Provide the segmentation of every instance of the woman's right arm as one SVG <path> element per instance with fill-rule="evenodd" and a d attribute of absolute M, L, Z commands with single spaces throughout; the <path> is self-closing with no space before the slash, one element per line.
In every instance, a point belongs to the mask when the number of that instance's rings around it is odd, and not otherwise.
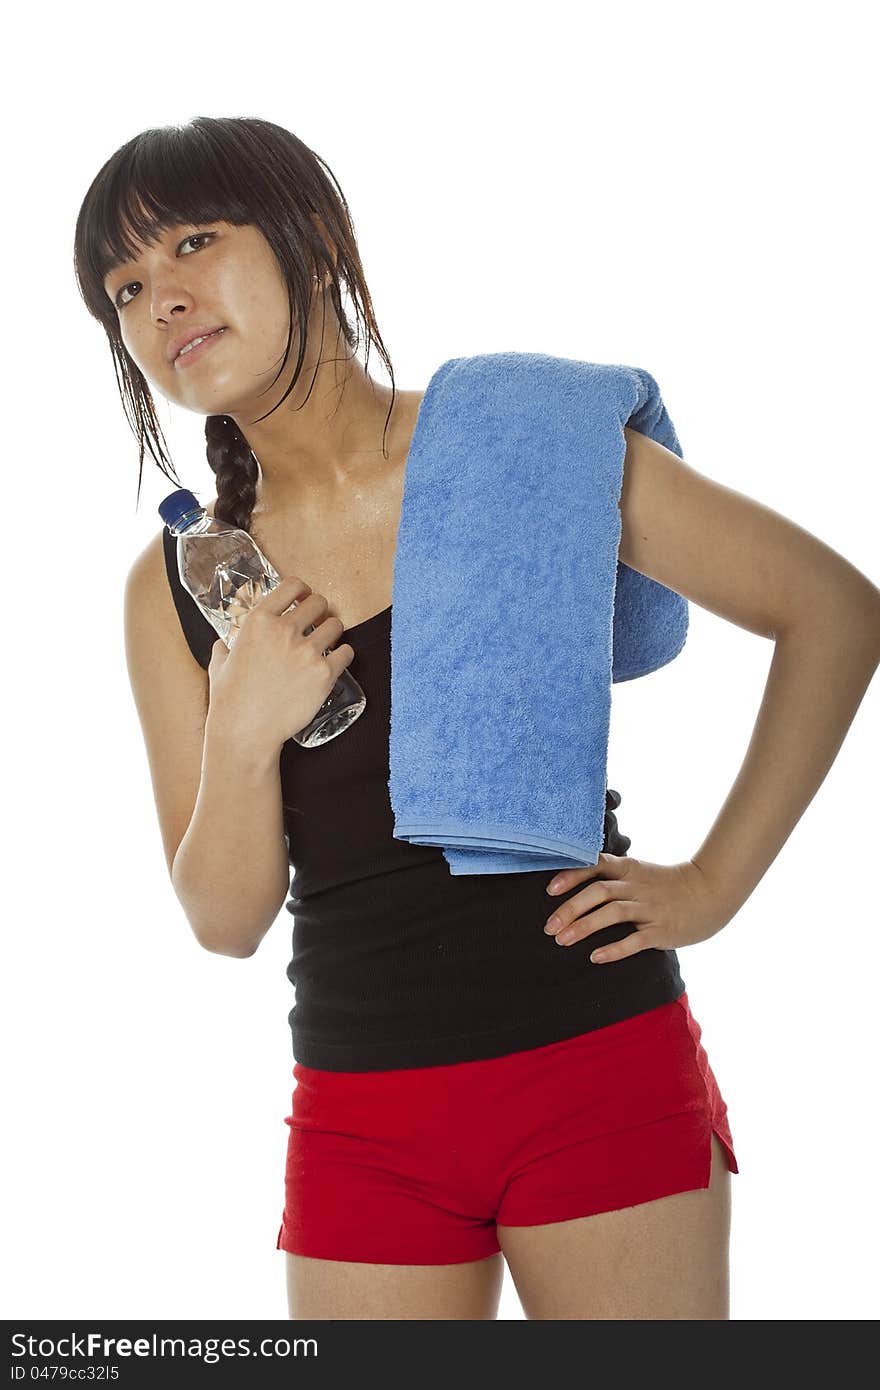
<path fill-rule="evenodd" d="M 251 956 L 279 914 L 290 886 L 290 865 L 284 826 L 278 751 L 272 756 L 260 755 L 211 715 L 209 673 L 195 660 L 183 634 L 168 582 L 160 532 L 136 559 L 127 579 L 124 604 L 125 644 L 129 677 L 144 737 L 167 864 L 174 888 L 198 942 L 208 950 L 237 957 Z"/>
<path fill-rule="evenodd" d="M 290 886 L 289 853 L 285 837 L 278 752 L 268 761 L 243 749 L 234 736 L 212 727 L 210 713 L 206 722 L 203 758 L 193 816 L 176 853 L 171 872 L 173 886 L 200 943 L 209 950 L 233 956 L 251 956 L 278 916 Z"/>

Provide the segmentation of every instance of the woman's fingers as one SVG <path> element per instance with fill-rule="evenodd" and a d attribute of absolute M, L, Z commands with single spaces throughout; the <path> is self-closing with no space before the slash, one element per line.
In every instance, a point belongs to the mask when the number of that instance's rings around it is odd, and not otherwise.
<path fill-rule="evenodd" d="M 593 912 L 613 899 L 623 897 L 627 890 L 623 867 L 627 862 L 623 855 L 604 855 L 603 860 L 614 859 L 614 868 L 606 861 L 576 869 L 566 869 L 563 875 L 570 879 L 569 888 L 587 879 L 587 885 L 558 906 L 546 922 L 544 929 L 550 936 L 566 928 L 585 912 Z M 612 922 L 605 918 L 604 926 L 612 926 Z M 591 918 L 591 926 L 596 926 L 595 917 Z M 614 917 L 613 922 L 624 919 Z"/>
<path fill-rule="evenodd" d="M 561 871 L 555 875 L 547 886 L 547 892 L 556 895 L 568 891 L 580 883 L 588 881 L 599 873 L 612 875 L 617 871 L 621 871 L 626 862 L 626 856 L 618 856 L 602 851 L 599 855 L 599 859 L 596 865 L 587 865 Z"/>
<path fill-rule="evenodd" d="M 651 929 L 646 930 L 638 929 L 618 941 L 604 945 L 590 953 L 590 961 L 594 963 L 604 963 L 626 958 L 646 949 L 666 949 L 650 935 Z"/>
<path fill-rule="evenodd" d="M 604 878 L 590 883 L 559 906 L 545 924 L 544 931 L 560 940 L 560 934 L 566 933 L 562 940 L 572 940 L 620 921 L 633 920 L 627 914 L 628 910 L 637 908 L 638 904 L 627 900 L 628 886 L 624 881 Z"/>

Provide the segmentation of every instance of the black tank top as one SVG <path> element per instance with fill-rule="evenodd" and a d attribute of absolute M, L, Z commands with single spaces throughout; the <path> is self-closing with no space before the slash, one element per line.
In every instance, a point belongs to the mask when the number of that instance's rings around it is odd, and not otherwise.
<path fill-rule="evenodd" d="M 685 988 L 675 951 L 652 948 L 604 965 L 589 962 L 589 952 L 636 930 L 632 923 L 618 923 L 568 947 L 560 946 L 542 930 L 554 907 L 580 890 L 552 896 L 545 892 L 554 870 L 452 876 L 441 848 L 394 839 L 390 787 L 391 607 L 342 633 L 356 653 L 348 668 L 364 689 L 367 705 L 360 717 L 334 740 L 309 750 L 288 739 L 279 760 L 285 826 L 294 873 L 286 909 L 293 915 L 292 958 L 286 972 L 296 994 L 289 1016 L 294 1059 L 306 1067 L 334 1071 L 366 1071 L 437 1065 L 487 1058 L 547 1044 L 616 1022 L 676 999 Z M 217 634 L 179 581 L 175 538 L 165 526 L 163 536 L 167 572 L 182 628 L 195 659 L 206 669 Z M 604 850 L 625 855 L 631 842 L 616 825 L 620 793 L 607 789 Z"/>

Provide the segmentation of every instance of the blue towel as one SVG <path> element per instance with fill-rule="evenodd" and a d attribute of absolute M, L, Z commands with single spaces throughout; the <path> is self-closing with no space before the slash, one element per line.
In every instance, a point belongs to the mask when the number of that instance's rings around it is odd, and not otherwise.
<path fill-rule="evenodd" d="M 611 685 L 656 670 L 676 657 L 686 641 L 689 608 L 684 597 L 617 561 L 626 423 L 681 456 L 678 439 L 653 377 L 645 370 L 530 353 L 504 352 L 447 360 L 431 377 L 418 414 L 406 467 L 394 567 L 391 662 L 390 793 L 396 839 L 441 847 L 453 875 L 522 872 L 596 863 L 603 845 Z"/>

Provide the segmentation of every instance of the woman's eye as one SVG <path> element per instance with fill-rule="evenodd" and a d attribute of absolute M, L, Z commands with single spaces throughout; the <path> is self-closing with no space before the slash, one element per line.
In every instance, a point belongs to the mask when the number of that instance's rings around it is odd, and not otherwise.
<path fill-rule="evenodd" d="M 206 232 L 204 233 L 192 234 L 185 238 L 177 248 L 179 253 L 187 243 L 197 241 L 202 241 L 213 238 L 217 234 L 212 232 Z M 133 286 L 140 284 L 136 280 L 121 286 L 116 296 L 115 303 L 117 308 L 121 308 L 131 301 L 120 298 L 124 292 Z M 201 247 L 197 247 L 196 250 L 201 249 Z"/>

